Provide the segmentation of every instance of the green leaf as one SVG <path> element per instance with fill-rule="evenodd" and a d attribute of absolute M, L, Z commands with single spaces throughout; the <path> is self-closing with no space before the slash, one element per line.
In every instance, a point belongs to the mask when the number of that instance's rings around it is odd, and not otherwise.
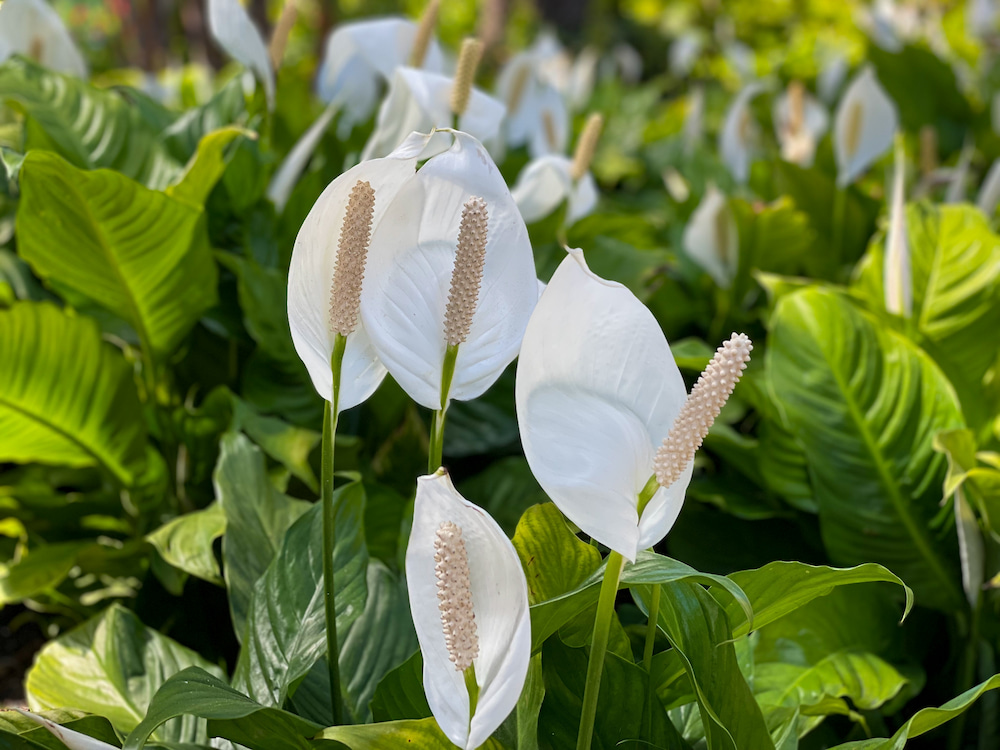
<path fill-rule="evenodd" d="M 37 750 L 37 748 L 49 748 L 53 750 L 65 750 L 65 745 L 46 729 L 30 719 L 12 711 L 2 711 L 0 715 L 0 746 L 6 750 Z M 89 715 L 82 711 L 58 709 L 40 712 L 41 716 L 74 731 L 77 731 L 114 746 L 119 745 L 119 739 L 110 722 L 105 717 Z"/>
<path fill-rule="evenodd" d="M 163 723 L 181 716 L 195 716 L 209 720 L 208 731 L 211 736 L 221 736 L 254 750 L 306 750 L 312 746 L 308 741 L 321 727 L 298 716 L 275 708 L 263 707 L 214 676 L 195 666 L 179 672 L 164 683 L 151 702 L 146 717 L 128 736 L 123 746 L 124 750 L 140 750 L 151 736 L 155 737 Z"/>
<path fill-rule="evenodd" d="M 321 506 L 316 504 L 290 527 L 275 558 L 255 586 L 250 604 L 242 646 L 232 683 L 262 705 L 281 706 L 295 686 L 326 653 L 326 623 L 322 566 L 323 535 Z M 364 544 L 363 519 L 364 491 L 361 483 L 356 482 L 338 489 L 334 497 L 336 508 L 335 584 L 338 634 L 347 634 L 350 626 L 364 611 L 367 593 L 365 575 L 368 557 Z M 356 676 L 344 673 L 342 683 L 350 705 L 351 678 Z M 342 658 L 347 638 L 341 637 Z M 368 676 L 357 675 L 359 680 L 366 681 Z"/>
<path fill-rule="evenodd" d="M 681 562 L 651 552 L 639 552 L 635 564 L 626 564 L 620 580 L 620 585 L 625 587 L 690 580 L 704 585 L 720 587 L 728 592 L 739 604 L 746 619 L 752 621 L 753 611 L 746 596 L 735 583 L 726 577 L 703 573 Z M 599 597 L 599 590 L 604 574 L 604 563 L 588 579 L 571 591 L 531 607 L 532 640 L 533 650 L 537 650 L 546 639 L 581 613 L 595 606 Z"/>
<path fill-rule="evenodd" d="M 958 577 L 955 535 L 938 538 L 929 527 L 939 509 L 940 489 L 944 476 L 944 457 L 933 450 L 933 437 L 939 431 L 963 426 L 958 404 L 948 382 L 927 355 L 903 337 L 881 327 L 838 294 L 814 287 L 781 298 L 772 318 L 767 363 L 773 395 L 805 451 L 816 496 L 823 541 L 833 562 L 850 565 L 875 560 L 907 581 L 922 604 L 941 609 L 956 609 L 965 603 Z"/>
<path fill-rule="evenodd" d="M 226 517 L 220 504 L 216 501 L 205 509 L 180 516 L 168 522 L 145 537 L 157 550 L 164 560 L 175 567 L 193 576 L 223 586 L 223 580 L 213 548 L 214 541 L 224 534 L 226 527 Z"/>
<path fill-rule="evenodd" d="M 732 633 L 724 611 L 706 590 L 696 583 L 681 580 L 661 585 L 661 595 L 657 623 L 679 656 L 694 689 L 703 723 L 708 749 L 740 750 L 747 748 L 773 749 L 774 745 L 759 707 L 741 672 L 732 640 Z M 647 587 L 633 587 L 633 592 L 644 611 L 653 591 Z"/>
<path fill-rule="evenodd" d="M 729 201 L 739 232 L 739 264 L 734 283 L 734 300 L 741 302 L 749 284 L 752 270 L 783 274 L 792 274 L 808 270 L 816 266 L 816 254 L 812 251 L 815 240 L 815 233 L 806 214 L 796 208 L 790 197 L 784 196 L 769 204 L 753 204 L 739 199 Z"/>
<path fill-rule="evenodd" d="M 238 638 L 242 639 L 254 586 L 267 569 L 277 551 L 288 528 L 310 507 L 309 503 L 285 496 L 272 485 L 268 477 L 266 463 L 260 450 L 241 434 L 227 433 L 221 441 L 219 457 L 214 476 L 215 493 L 226 519 L 226 531 L 222 546 L 225 576 L 234 630 Z"/>
<path fill-rule="evenodd" d="M 0 562 L 0 607 L 30 598 L 58 585 L 65 579 L 77 562 L 80 552 L 91 544 L 86 541 L 77 541 L 41 545 L 31 550 L 15 562 L 5 564 Z"/>
<path fill-rule="evenodd" d="M 555 598 L 575 589 L 582 584 L 601 566 L 602 558 L 597 548 L 580 540 L 570 530 L 563 515 L 553 503 L 533 506 L 526 511 L 518 524 L 512 542 L 520 560 L 527 580 L 529 604 L 533 605 Z"/>
<path fill-rule="evenodd" d="M 183 172 L 172 185 L 165 190 L 168 195 L 198 208 L 203 206 L 213 188 L 224 172 L 226 165 L 225 152 L 228 146 L 239 136 L 256 137 L 252 132 L 236 127 L 227 127 L 205 135 L 198 144 L 197 150 L 188 163 Z"/>
<path fill-rule="evenodd" d="M 270 456 L 279 461 L 295 476 L 300 479 L 311 489 L 318 492 L 319 483 L 309 462 L 309 455 L 321 440 L 321 433 L 292 425 L 278 418 L 260 415 L 250 405 L 231 394 L 233 413 L 232 429 L 243 431 Z"/>
<path fill-rule="evenodd" d="M 420 719 L 432 716 L 423 688 L 422 677 L 422 654 L 418 651 L 402 664 L 385 675 L 378 685 L 371 703 L 371 708 L 374 721 L 379 722 L 406 719 Z"/>
<path fill-rule="evenodd" d="M 182 164 L 169 154 L 154 128 L 144 121 L 138 108 L 132 107 L 118 92 L 96 88 L 77 78 L 49 71 L 24 58 L 9 58 L 0 68 L 0 102 L 14 103 L 29 116 L 46 137 L 44 145 L 81 169 L 108 168 L 154 188 L 166 186 L 180 170 Z M 28 150 L 33 147 L 30 129 Z"/>
<path fill-rule="evenodd" d="M 1000 688 L 1000 675 L 996 675 L 970 689 L 939 707 L 922 709 L 915 714 L 889 739 L 878 738 L 845 743 L 830 749 L 832 750 L 901 750 L 906 744 L 908 740 L 926 733 L 946 723 L 967 710 L 986 692 Z"/>
<path fill-rule="evenodd" d="M 47 303 L 20 302 L 0 313 L 0 461 L 33 462 L 77 467 L 104 466 L 125 485 L 131 484 L 143 470 L 146 460 L 146 434 L 130 366 L 115 348 L 103 342 L 97 324 L 86 318 L 72 316 Z"/>
<path fill-rule="evenodd" d="M 612 750 L 619 747 L 653 747 L 678 750 L 684 746 L 655 696 L 654 707 L 647 724 L 643 722 L 646 700 L 647 676 L 643 669 L 613 654 L 606 657 L 601 678 L 592 747 L 596 750 Z M 544 697 L 538 719 L 538 747 L 542 750 L 559 750 L 575 746 L 579 725 L 589 657 L 585 649 L 570 649 L 555 637 L 544 644 L 541 656 L 544 678 Z"/>
<path fill-rule="evenodd" d="M 112 605 L 100 615 L 45 645 L 36 657 L 34 665 L 27 675 L 25 688 L 32 710 L 69 706 L 107 717 L 119 730 L 130 731 L 141 721 L 153 696 L 167 678 L 187 667 L 198 666 L 221 677 L 221 671 L 193 652 L 154 630 L 144 626 L 134 614 L 118 605 Z M 190 717 L 163 725 L 155 734 L 156 739 L 171 742 L 199 742 L 205 739 L 204 724 Z"/>
<path fill-rule="evenodd" d="M 204 311 L 216 303 L 217 271 L 209 245 L 202 211 L 163 193 L 152 191 L 116 172 L 101 170 L 90 172 L 77 170 L 52 153 L 35 151 L 26 156 L 21 173 L 22 195 L 18 211 L 17 233 L 19 252 L 39 276 L 93 300 L 131 325 L 151 355 L 161 358 L 173 352 Z"/>
<path fill-rule="evenodd" d="M 524 512 L 532 505 L 548 502 L 548 498 L 539 485 L 523 456 L 510 456 L 494 462 L 483 471 L 459 483 L 458 488 L 462 495 L 488 512 L 508 535 L 512 535 Z M 451 428 L 449 407 L 449 430 Z"/>
<path fill-rule="evenodd" d="M 908 245 L 910 254 L 913 297 L 912 335 L 915 341 L 930 354 L 957 388 L 968 418 L 977 424 L 993 412 L 983 409 L 983 376 L 996 360 L 996 350 L 984 343 L 992 340 L 1000 326 L 1000 237 L 993 232 L 985 216 L 973 206 L 910 204 L 906 212 Z M 884 240 L 871 244 L 859 270 L 857 289 L 873 310 L 884 310 Z"/>
<path fill-rule="evenodd" d="M 441 750 L 455 747 L 442 732 L 433 718 L 417 720 L 406 720 L 358 726 L 336 726 L 325 729 L 318 735 L 319 739 L 331 740 L 342 743 L 352 750 Z M 494 739 L 489 739 L 478 750 L 514 750 L 506 748 Z"/>
<path fill-rule="evenodd" d="M 832 594 L 839 586 L 876 582 L 896 583 L 905 591 L 904 619 L 913 605 L 913 592 L 897 576 L 881 565 L 868 563 L 844 569 L 810 565 L 794 561 L 776 561 L 758 569 L 736 572 L 729 576 L 745 593 L 751 604 L 754 616 L 754 627 L 759 629 L 779 620 L 815 599 Z M 742 613 L 736 601 L 729 600 L 722 603 L 731 622 L 738 622 Z M 739 636 L 749 632 L 749 624 L 743 623 L 734 628 L 734 635 Z"/>
<path fill-rule="evenodd" d="M 240 77 L 236 76 L 228 81 L 209 101 L 200 106 L 189 109 L 163 131 L 162 136 L 167 149 L 176 159 L 182 162 L 189 159 L 205 136 L 240 121 L 245 113 L 246 105 Z"/>
<path fill-rule="evenodd" d="M 953 67 L 929 48 L 907 45 L 897 52 L 891 52 L 870 44 L 866 53 L 876 69 L 879 80 L 898 108 L 903 129 L 916 133 L 922 126 L 939 124 L 945 127 L 964 127 L 972 117 L 971 106 L 962 93 L 963 89 L 956 77 Z"/>

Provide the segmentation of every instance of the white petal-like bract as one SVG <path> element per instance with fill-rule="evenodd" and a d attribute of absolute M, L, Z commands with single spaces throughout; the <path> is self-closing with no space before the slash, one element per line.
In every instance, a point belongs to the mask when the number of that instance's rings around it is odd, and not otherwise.
<path fill-rule="evenodd" d="M 654 453 L 668 433 L 688 394 L 663 333 L 652 314 L 625 286 L 599 278 L 588 269 L 580 250 L 570 250 L 543 293 L 526 331 L 518 364 L 515 401 L 525 455 L 537 481 L 565 515 L 586 533 L 633 561 L 638 550 L 651 546 L 664 537 L 678 516 L 694 463 L 670 488 L 657 490 L 640 519 L 637 512 L 638 496 L 651 476 Z"/>
<path fill-rule="evenodd" d="M 464 499 L 453 486 L 448 475 L 443 473 L 418 478 L 412 528 L 406 552 L 405 564 L 411 611 L 423 659 L 423 680 L 428 703 L 441 730 L 457 747 L 474 750 L 487 740 L 516 706 L 527 674 L 531 648 L 531 633 L 526 581 L 520 561 L 509 539 L 487 512 Z M 475 714 L 470 718 L 468 694 L 463 675 L 449 658 L 439 606 L 434 543 L 439 528 L 448 522 L 459 527 L 468 557 L 469 579 L 478 640 L 478 655 L 473 661 L 479 693 Z"/>
<path fill-rule="evenodd" d="M 880 156 L 890 148 L 899 123 L 898 113 L 895 105 L 881 86 L 872 67 L 868 66 L 861 71 L 850 84 L 840 103 L 835 116 L 833 139 L 838 171 L 837 185 L 841 187 L 849 185 Z"/>
<path fill-rule="evenodd" d="M 764 89 L 759 83 L 750 83 L 742 89 L 733 101 L 726 115 L 724 123 L 719 135 L 719 151 L 722 159 L 737 182 L 744 183 L 748 180 L 751 163 L 759 129 L 750 108 L 751 100 Z"/>
<path fill-rule="evenodd" d="M 13 55 L 18 54 L 31 58 L 44 67 L 54 71 L 85 78 L 88 74 L 87 66 L 80 52 L 57 12 L 44 0 L 6 0 L 0 4 L 0 62 Z"/>
<path fill-rule="evenodd" d="M 907 233 L 905 197 L 905 156 L 901 147 L 897 146 L 895 161 L 894 177 L 884 261 L 884 289 L 886 309 L 890 313 L 908 318 L 912 315 L 913 301 L 909 243 Z"/>
<path fill-rule="evenodd" d="M 977 205 L 988 217 L 992 217 L 1000 203 L 1000 159 L 997 159 L 991 166 L 984 179 L 977 197 Z"/>
<path fill-rule="evenodd" d="M 565 156 L 553 154 L 533 160 L 520 173 L 511 193 L 525 222 L 529 224 L 541 220 L 550 214 L 569 198 L 565 224 L 570 225 L 593 211 L 598 199 L 597 187 L 592 174 L 588 171 L 574 185 L 570 172 L 573 160 Z"/>
<path fill-rule="evenodd" d="M 399 385 L 418 403 L 432 409 L 441 408 L 442 371 L 447 346 L 444 322 L 464 204 L 473 196 L 484 200 L 488 221 L 485 263 L 476 307 L 467 339 L 459 347 L 449 398 L 468 401 L 484 393 L 514 358 L 538 295 L 533 256 L 525 224 L 501 174 L 480 142 L 465 132 L 451 131 L 436 134 L 454 140 L 450 149 L 429 159 L 393 199 L 392 220 L 378 222 L 373 232 L 361 308 L 362 320 L 379 356 Z"/>
<path fill-rule="evenodd" d="M 721 288 L 728 288 L 731 284 L 738 266 L 739 252 L 739 242 L 738 231 L 732 212 L 729 208 L 726 196 L 713 185 L 709 185 L 701 202 L 692 215 L 685 229 L 683 237 L 683 246 L 688 255 L 710 275 Z"/>
<path fill-rule="evenodd" d="M 21 709 L 15 709 L 21 714 L 44 727 L 70 750 L 117 750 L 115 746 L 58 724 L 37 714 Z"/>
<path fill-rule="evenodd" d="M 262 83 L 269 109 L 273 109 L 275 98 L 275 78 L 266 43 L 239 0 L 208 0 L 208 25 L 211 35 L 227 54 L 253 72 L 254 76 Z"/>
<path fill-rule="evenodd" d="M 302 172 L 337 112 L 336 103 L 327 106 L 325 110 L 294 145 L 269 183 L 267 195 L 280 213 L 284 208 Z"/>

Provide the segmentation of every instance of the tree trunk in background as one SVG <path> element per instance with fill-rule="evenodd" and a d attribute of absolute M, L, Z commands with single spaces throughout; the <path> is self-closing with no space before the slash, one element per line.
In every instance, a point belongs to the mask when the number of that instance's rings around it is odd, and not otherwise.
<path fill-rule="evenodd" d="M 180 10 L 180 21 L 185 34 L 189 60 L 196 63 L 209 64 L 217 69 L 224 63 L 224 58 L 209 36 L 205 14 L 203 0 L 182 0 Z"/>

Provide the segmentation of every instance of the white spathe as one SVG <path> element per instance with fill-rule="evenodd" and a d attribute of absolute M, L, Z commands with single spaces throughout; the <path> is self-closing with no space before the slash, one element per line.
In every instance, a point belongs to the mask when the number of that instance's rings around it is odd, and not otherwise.
<path fill-rule="evenodd" d="M 592 175 L 589 171 L 574 183 L 571 174 L 572 159 L 562 155 L 553 154 L 535 159 L 522 170 L 511 192 L 524 221 L 529 224 L 540 220 L 551 214 L 565 201 L 569 201 L 565 222 L 568 226 L 592 212 L 598 201 L 597 187 Z"/>
<path fill-rule="evenodd" d="M 530 659 L 531 633 L 526 580 L 516 551 L 508 538 L 487 512 L 464 499 L 454 488 L 447 473 L 418 477 L 412 529 L 407 547 L 405 565 L 411 612 L 423 660 L 423 683 L 429 705 L 441 730 L 457 747 L 473 750 L 483 744 L 515 708 L 524 684 Z M 463 675 L 449 659 L 438 606 L 434 540 L 440 525 L 449 521 L 460 527 L 468 558 L 472 599 L 480 651 L 474 663 L 479 693 L 476 710 L 470 721 L 469 698 Z"/>
<path fill-rule="evenodd" d="M 289 152 L 269 184 L 267 191 L 268 198 L 273 202 L 279 213 L 283 210 L 302 172 L 337 112 L 337 103 L 331 103 L 300 138 Z"/>
<path fill-rule="evenodd" d="M 539 295 L 533 257 L 525 224 L 501 174 L 481 143 L 465 132 L 449 131 L 435 135 L 452 139 L 451 148 L 429 159 L 394 197 L 390 219 L 377 223 L 373 232 L 361 305 L 362 320 L 381 361 L 411 398 L 430 409 L 440 409 L 445 399 L 471 400 L 486 391 L 518 353 L 521 339 Z M 444 323 L 464 205 L 472 196 L 485 200 L 488 225 L 484 267 L 478 301 L 467 339 L 459 347 L 450 393 L 441 394 L 443 365 L 447 346 Z"/>
<path fill-rule="evenodd" d="M 837 52 L 832 55 L 823 66 L 817 78 L 817 91 L 823 102 L 830 106 L 835 101 L 846 78 L 849 71 L 849 63 L 847 58 L 844 54 Z"/>
<path fill-rule="evenodd" d="M 838 171 L 837 185 L 844 188 L 851 183 L 891 146 L 899 123 L 897 108 L 881 86 L 871 66 L 866 66 L 853 79 L 843 97 L 835 115 L 833 139 Z"/>
<path fill-rule="evenodd" d="M 0 63 L 16 53 L 33 59 L 45 68 L 81 78 L 88 78 L 88 69 L 83 57 L 57 12 L 44 0 L 4 0 L 0 5 Z"/>
<path fill-rule="evenodd" d="M 115 746 L 58 724 L 37 714 L 21 709 L 14 709 L 19 713 L 44 727 L 70 750 L 118 750 Z"/>
<path fill-rule="evenodd" d="M 273 109 L 275 101 L 275 75 L 269 56 L 267 44 L 239 0 L 208 0 L 208 26 L 211 36 L 227 54 L 250 70 L 263 86 L 269 110 Z"/>
<path fill-rule="evenodd" d="M 829 117 L 825 108 L 817 99 L 807 92 L 803 92 L 802 103 L 801 122 L 796 130 L 791 107 L 791 97 L 786 90 L 775 99 L 772 113 L 777 137 L 781 147 L 782 159 L 806 167 L 811 166 L 813 161 L 817 144 L 829 127 Z"/>
<path fill-rule="evenodd" d="M 707 189 L 700 204 L 692 214 L 683 234 L 683 247 L 688 255 L 711 276 L 719 287 L 728 288 L 731 284 L 737 268 L 739 255 L 739 244 L 738 229 L 726 196 L 711 183 Z"/>
<path fill-rule="evenodd" d="M 750 109 L 750 105 L 754 97 L 762 91 L 763 87 L 760 83 L 754 82 L 745 86 L 735 98 L 727 112 L 719 137 L 719 149 L 721 158 L 737 182 L 744 183 L 748 180 L 750 168 L 759 132 L 759 128 Z"/>
<path fill-rule="evenodd" d="M 693 468 L 693 461 L 671 487 L 658 489 L 639 518 L 637 510 L 638 496 L 653 473 L 653 458 L 687 397 L 686 388 L 663 334 L 650 311 L 623 285 L 600 278 L 588 269 L 581 250 L 569 250 L 539 301 L 526 331 L 518 363 L 515 399 L 524 452 L 534 476 L 559 509 L 583 531 L 633 562 L 638 550 L 652 546 L 666 535 L 678 516 Z"/>
<path fill-rule="evenodd" d="M 671 44 L 668 51 L 668 66 L 671 74 L 680 78 L 686 77 L 692 70 L 704 46 L 705 41 L 704 33 L 697 29 L 687 29 L 680 34 Z"/>
<path fill-rule="evenodd" d="M 1000 203 L 1000 159 L 996 159 L 993 163 L 987 173 L 981 185 L 977 198 L 977 207 L 988 217 L 992 217 Z"/>
<path fill-rule="evenodd" d="M 361 163 L 339 176 L 325 189 L 308 214 L 297 236 L 290 263 L 287 308 L 293 344 L 309 373 L 314 386 L 321 396 L 332 403 L 333 389 L 331 362 L 335 338 L 330 319 L 332 282 L 339 249 L 339 240 L 350 195 L 358 181 L 368 181 L 375 192 L 373 229 L 390 208 L 394 198 L 415 172 L 418 156 L 428 140 L 427 136 L 415 134 L 390 156 Z M 386 373 L 365 330 L 363 321 L 359 320 L 357 329 L 348 335 L 342 366 L 338 408 L 342 411 L 363 402 L 378 386 Z"/>
<path fill-rule="evenodd" d="M 884 284 L 885 304 L 888 312 L 908 318 L 912 316 L 913 296 L 909 245 L 907 233 L 905 195 L 905 156 L 901 144 L 897 144 L 889 221 L 884 262 Z"/>
<path fill-rule="evenodd" d="M 408 65 L 419 26 L 412 21 L 399 17 L 387 17 L 342 24 L 331 31 L 326 40 L 323 59 L 316 80 L 317 93 L 324 102 L 337 105 L 340 112 L 338 135 L 344 139 L 356 124 L 366 121 L 374 112 L 384 85 L 388 84 L 397 68 Z M 439 74 L 444 68 L 444 58 L 437 39 L 431 38 L 421 68 Z"/>
<path fill-rule="evenodd" d="M 361 158 L 367 160 L 388 154 L 412 132 L 427 132 L 437 128 L 451 128 L 453 117 L 449 100 L 454 80 L 449 77 L 408 67 L 400 67 L 395 70 L 388 93 L 379 110 L 375 129 L 365 146 Z M 506 109 L 502 103 L 474 87 L 465 113 L 459 117 L 459 130 L 470 134 L 481 142 L 489 142 L 497 138 Z M 442 134 L 434 139 L 440 144 L 447 144 L 447 138 Z"/>
<path fill-rule="evenodd" d="M 568 111 L 562 95 L 543 73 L 542 65 L 545 58 L 537 46 L 514 56 L 503 69 L 497 81 L 497 97 L 505 105 L 506 113 L 503 128 L 506 144 L 515 148 L 527 144 L 533 158 L 550 153 L 560 153 L 565 150 L 568 137 L 569 123 Z"/>

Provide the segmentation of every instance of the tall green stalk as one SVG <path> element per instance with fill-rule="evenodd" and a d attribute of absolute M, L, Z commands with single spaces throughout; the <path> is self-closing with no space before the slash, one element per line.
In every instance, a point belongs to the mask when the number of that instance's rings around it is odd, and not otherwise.
<path fill-rule="evenodd" d="M 590 750 L 597 710 L 599 689 L 608 643 L 618 586 L 624 565 L 624 557 L 612 550 L 606 561 L 606 568 L 600 593 L 591 646 L 577 745 L 577 750 Z"/>
<path fill-rule="evenodd" d="M 336 530 L 334 496 L 334 463 L 336 430 L 339 417 L 339 397 L 342 362 L 346 345 L 346 338 L 337 333 L 331 358 L 331 369 L 333 378 L 332 403 L 325 402 L 322 441 L 321 497 L 323 521 L 323 561 L 324 603 L 326 619 L 327 655 L 331 693 L 331 705 L 334 725 L 340 725 L 343 721 L 340 680 L 338 639 L 336 619 L 334 555 L 336 540 Z"/>
<path fill-rule="evenodd" d="M 458 345 L 448 345 L 443 364 L 441 388 L 441 408 L 435 411 L 433 415 L 429 439 L 428 466 L 428 474 L 432 474 L 441 467 L 443 458 L 443 448 L 446 414 L 449 401 L 449 396 L 457 359 Z"/>

